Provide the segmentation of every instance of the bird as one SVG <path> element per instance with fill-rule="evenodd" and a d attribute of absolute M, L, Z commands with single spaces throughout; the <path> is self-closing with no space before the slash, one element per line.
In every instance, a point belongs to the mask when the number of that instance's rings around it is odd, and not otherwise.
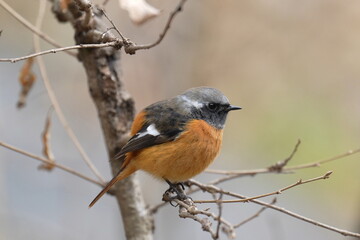
<path fill-rule="evenodd" d="M 138 170 L 142 170 L 149 173 L 157 178 L 164 179 L 179 196 L 180 194 L 175 186 L 197 175 L 206 169 L 219 153 L 222 142 L 223 131 L 228 112 L 241 109 L 241 107 L 231 105 L 227 97 L 217 89 L 209 87 L 197 87 L 189 89 L 181 94 L 169 99 L 153 103 L 137 114 L 131 127 L 131 137 L 116 156 L 125 158 L 119 171 L 113 178 L 94 199 L 89 205 L 90 209 L 115 183 L 129 176 Z"/>

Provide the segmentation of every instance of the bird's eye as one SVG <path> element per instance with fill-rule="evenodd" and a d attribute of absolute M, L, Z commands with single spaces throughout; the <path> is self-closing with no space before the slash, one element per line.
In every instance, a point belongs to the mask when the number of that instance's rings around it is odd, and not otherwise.
<path fill-rule="evenodd" d="M 207 106 L 209 110 L 214 111 L 216 111 L 218 109 L 219 105 L 215 103 L 209 103 Z"/>

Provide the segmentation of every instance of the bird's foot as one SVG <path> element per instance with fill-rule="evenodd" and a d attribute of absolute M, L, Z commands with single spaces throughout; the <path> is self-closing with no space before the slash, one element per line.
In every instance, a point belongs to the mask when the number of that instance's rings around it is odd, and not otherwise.
<path fill-rule="evenodd" d="M 185 189 L 184 185 L 182 182 L 176 183 L 171 183 L 170 181 L 166 180 L 166 181 L 169 185 L 170 186 L 168 190 L 167 189 L 163 195 L 163 196 L 162 200 L 168 202 L 173 206 L 177 206 L 175 205 L 173 205 L 172 201 L 176 199 L 179 200 L 183 201 L 188 199 L 193 200 L 188 196 L 186 195 L 184 191 Z"/>

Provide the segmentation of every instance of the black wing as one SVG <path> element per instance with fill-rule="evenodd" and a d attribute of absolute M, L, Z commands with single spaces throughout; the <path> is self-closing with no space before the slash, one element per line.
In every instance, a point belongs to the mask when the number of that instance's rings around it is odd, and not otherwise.
<path fill-rule="evenodd" d="M 162 101 L 149 106 L 144 110 L 146 113 L 146 121 L 144 125 L 125 145 L 121 150 L 115 157 L 118 158 L 129 152 L 137 151 L 138 150 L 156 145 L 172 141 L 176 139 L 184 129 L 187 116 L 180 113 L 169 106 L 170 102 L 168 101 Z"/>
<path fill-rule="evenodd" d="M 129 152 L 137 151 L 138 150 L 156 145 L 172 141 L 179 135 L 182 130 L 169 131 L 164 133 L 159 133 L 158 135 L 150 134 L 146 132 L 148 126 L 146 126 L 131 138 L 129 140 L 121 150 L 115 157 L 116 159 L 120 157 Z"/>

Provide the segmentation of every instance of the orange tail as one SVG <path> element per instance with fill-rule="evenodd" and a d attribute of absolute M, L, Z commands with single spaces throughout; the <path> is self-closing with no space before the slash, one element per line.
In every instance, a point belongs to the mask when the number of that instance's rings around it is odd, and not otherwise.
<path fill-rule="evenodd" d="M 104 194 L 108 192 L 113 185 L 117 182 L 123 179 L 124 179 L 136 171 L 136 169 L 128 165 L 123 169 L 121 169 L 117 175 L 112 179 L 111 180 L 104 188 L 94 199 L 89 205 L 89 208 L 91 208 Z"/>

